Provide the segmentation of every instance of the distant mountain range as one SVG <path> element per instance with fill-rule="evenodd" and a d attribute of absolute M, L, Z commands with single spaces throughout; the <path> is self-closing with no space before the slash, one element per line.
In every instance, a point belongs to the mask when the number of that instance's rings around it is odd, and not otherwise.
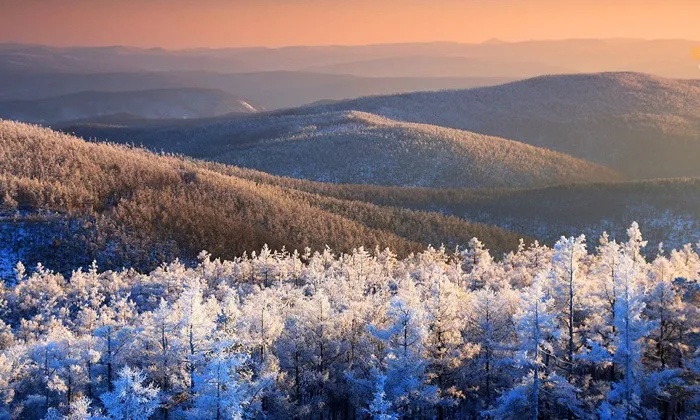
<path fill-rule="evenodd" d="M 625 70 L 650 73 L 670 77 L 697 77 L 698 67 L 692 63 L 690 51 L 699 44 L 692 40 L 588 39 L 514 42 L 490 42 L 477 44 L 443 43 L 417 43 L 356 46 L 308 46 L 277 48 L 242 48 L 169 50 L 126 47 L 100 47 L 64 48 L 30 45 L 0 44 L 0 71 L 79 73 L 165 71 L 211 71 L 225 73 L 265 72 L 272 71 L 306 71 L 338 73 L 372 77 L 401 75 L 425 77 L 451 76 L 468 77 L 491 76 L 521 78 L 550 73 L 592 72 Z"/>
<path fill-rule="evenodd" d="M 690 53 L 700 42 L 684 40 L 659 40 L 609 39 L 605 40 L 577 40 L 510 42 L 490 42 L 479 44 L 440 43 L 270 48 L 191 49 L 174 51 L 125 47 L 62 48 L 33 45 L 0 44 L 0 101 L 41 99 L 87 91 L 105 92 L 179 88 L 197 88 L 222 90 L 262 108 L 270 110 L 295 107 L 321 101 L 335 101 L 368 96 L 432 90 L 461 89 L 491 85 L 547 74 L 565 74 L 610 71 L 633 71 L 675 78 L 699 78 L 700 72 Z"/>
<path fill-rule="evenodd" d="M 58 269 L 86 265 L 96 258 L 102 267 L 132 266 L 143 269 L 178 256 L 192 260 L 202 248 L 227 259 L 262 246 L 318 249 L 327 244 L 343 252 L 358 246 L 388 246 L 405 255 L 431 244 L 455 247 L 476 235 L 499 254 L 514 248 L 520 235 L 550 243 L 562 234 L 587 233 L 591 245 L 603 229 L 620 238 L 631 221 L 638 221 L 652 243 L 664 240 L 673 248 L 700 239 L 698 179 L 700 170 L 700 81 L 629 72 L 550 75 L 515 81 L 511 79 L 544 69 L 556 72 L 549 54 L 574 73 L 603 64 L 608 68 L 635 69 L 632 53 L 646 47 L 658 74 L 679 75 L 675 54 L 690 45 L 683 41 L 649 41 L 614 40 L 514 44 L 493 42 L 477 46 L 438 44 L 171 52 L 133 49 L 59 49 L 0 46 L 0 92 L 0 117 L 40 123 L 91 141 L 15 122 L 0 122 L 0 245 L 0 261 L 52 261 Z M 145 146 L 155 152 L 177 153 L 180 157 L 157 155 L 137 149 L 96 143 L 104 141 Z"/>
<path fill-rule="evenodd" d="M 17 100 L 0 102 L 0 117 L 10 119 L 29 122 L 44 123 L 106 117 L 117 115 L 130 115 L 134 118 L 159 119 L 165 118 L 174 119 L 200 118 L 217 116 L 234 113 L 249 113 L 258 111 L 253 105 L 226 92 L 218 90 L 193 88 L 172 88 L 166 89 L 112 92 L 100 92 L 90 91 L 34 100 Z"/>
<path fill-rule="evenodd" d="M 140 144 L 158 150 L 167 150 L 251 167 L 283 175 L 341 182 L 462 187 L 469 186 L 540 186 L 558 183 L 620 179 L 616 172 L 630 179 L 700 176 L 700 82 L 688 80 L 667 79 L 635 73 L 604 73 L 598 74 L 547 76 L 491 87 L 460 90 L 369 97 L 248 116 L 177 123 L 133 123 L 107 127 L 86 123 L 63 128 L 82 136 Z M 559 155 L 548 151 L 556 151 L 590 163 L 580 167 L 580 160 L 570 159 L 567 164 Z M 537 159 L 523 150 L 539 150 Z M 590 162 L 607 167 L 609 171 L 597 169 Z M 540 149 L 525 149 L 525 143 Z M 465 144 L 471 144 L 471 152 L 466 152 Z"/>
<path fill-rule="evenodd" d="M 294 107 L 319 101 L 336 101 L 360 96 L 418 91 L 476 87 L 502 83 L 513 79 L 498 77 L 476 78 L 472 77 L 442 78 L 365 77 L 289 71 L 230 74 L 197 71 L 193 72 L 158 72 L 93 73 L 89 74 L 73 73 L 0 73 L 0 101 L 42 99 L 88 91 L 117 92 L 159 89 L 170 89 L 193 88 L 222 90 L 238 98 L 243 98 L 261 108 L 269 110 Z"/>

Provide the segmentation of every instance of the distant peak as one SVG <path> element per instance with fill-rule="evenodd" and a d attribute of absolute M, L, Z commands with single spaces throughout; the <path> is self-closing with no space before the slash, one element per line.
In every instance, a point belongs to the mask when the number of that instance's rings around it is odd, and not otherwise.
<path fill-rule="evenodd" d="M 487 40 L 483 42 L 482 41 L 482 45 L 492 45 L 503 44 L 506 42 L 502 40 L 497 38 L 491 38 Z"/>

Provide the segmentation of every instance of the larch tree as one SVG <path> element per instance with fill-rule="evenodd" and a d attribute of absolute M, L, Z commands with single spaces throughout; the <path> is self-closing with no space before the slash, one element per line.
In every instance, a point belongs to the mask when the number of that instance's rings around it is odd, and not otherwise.
<path fill-rule="evenodd" d="M 140 371 L 126 367 L 119 371 L 118 377 L 115 381 L 113 391 L 105 393 L 100 396 L 105 409 L 111 418 L 121 420 L 148 419 L 153 414 L 160 404 L 159 389 L 151 385 L 144 385 L 145 377 Z"/>
<path fill-rule="evenodd" d="M 644 378 L 641 364 L 643 339 L 650 329 L 652 325 L 642 318 L 644 289 L 640 275 L 640 266 L 633 248 L 628 248 L 620 257 L 620 263 L 615 276 L 617 295 L 615 306 L 614 324 L 616 328 L 616 347 L 613 357 L 622 370 L 622 377 L 619 381 L 614 383 L 612 389 L 598 411 L 602 418 L 631 418 L 644 414 L 644 409 L 641 405 L 641 389 L 640 385 Z"/>
<path fill-rule="evenodd" d="M 175 337 L 182 352 L 183 359 L 187 366 L 189 391 L 191 398 L 194 394 L 197 368 L 204 360 L 206 355 L 210 352 L 215 328 L 216 316 L 219 310 L 219 304 L 214 300 L 204 302 L 201 280 L 193 277 L 185 286 L 178 300 L 173 304 L 177 330 Z"/>
<path fill-rule="evenodd" d="M 575 363 L 574 357 L 579 343 L 576 336 L 581 321 L 577 320 L 576 312 L 579 308 L 579 296 L 580 290 L 585 282 L 584 275 L 581 268 L 584 259 L 587 255 L 584 235 L 577 237 L 562 238 L 555 244 L 550 273 L 554 299 L 557 313 L 562 314 L 558 317 L 561 328 L 560 336 L 565 342 L 565 368 L 568 373 L 569 379 L 573 378 Z"/>

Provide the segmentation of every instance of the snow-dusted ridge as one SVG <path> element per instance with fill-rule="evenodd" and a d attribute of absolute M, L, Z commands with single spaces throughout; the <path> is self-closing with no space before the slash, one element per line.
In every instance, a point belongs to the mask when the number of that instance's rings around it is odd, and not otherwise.
<path fill-rule="evenodd" d="M 174 125 L 149 125 L 118 128 L 105 128 L 87 124 L 64 128 L 87 138 L 92 137 L 141 144 L 155 150 L 167 150 L 215 161 L 256 169 L 274 174 L 328 182 L 410 186 L 469 188 L 480 187 L 533 187 L 582 182 L 618 180 L 622 177 L 613 170 L 559 153 L 506 139 L 432 125 L 403 122 L 378 115 L 354 110 L 308 112 L 303 109 L 246 117 L 233 117 Z"/>

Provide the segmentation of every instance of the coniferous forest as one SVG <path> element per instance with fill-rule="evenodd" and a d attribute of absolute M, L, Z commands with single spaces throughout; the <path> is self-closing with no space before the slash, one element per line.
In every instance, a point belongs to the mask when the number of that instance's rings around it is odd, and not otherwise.
<path fill-rule="evenodd" d="M 0 285 L 0 418 L 114 418 L 123 419 L 234 418 L 371 419 L 564 418 L 693 418 L 700 406 L 698 351 L 700 256 L 695 245 L 672 250 L 648 246 L 634 223 L 624 239 L 563 237 L 552 247 L 522 243 L 516 252 L 492 256 L 476 238 L 460 249 L 431 248 L 400 259 L 388 249 L 358 249 L 342 255 L 330 249 L 295 251 L 262 249 L 229 261 L 201 252 L 198 265 L 189 267 L 176 260 L 145 275 L 133 270 L 102 271 L 95 263 L 64 277 L 39 265 L 29 270 L 20 263 L 15 267 L 16 279 Z"/>

